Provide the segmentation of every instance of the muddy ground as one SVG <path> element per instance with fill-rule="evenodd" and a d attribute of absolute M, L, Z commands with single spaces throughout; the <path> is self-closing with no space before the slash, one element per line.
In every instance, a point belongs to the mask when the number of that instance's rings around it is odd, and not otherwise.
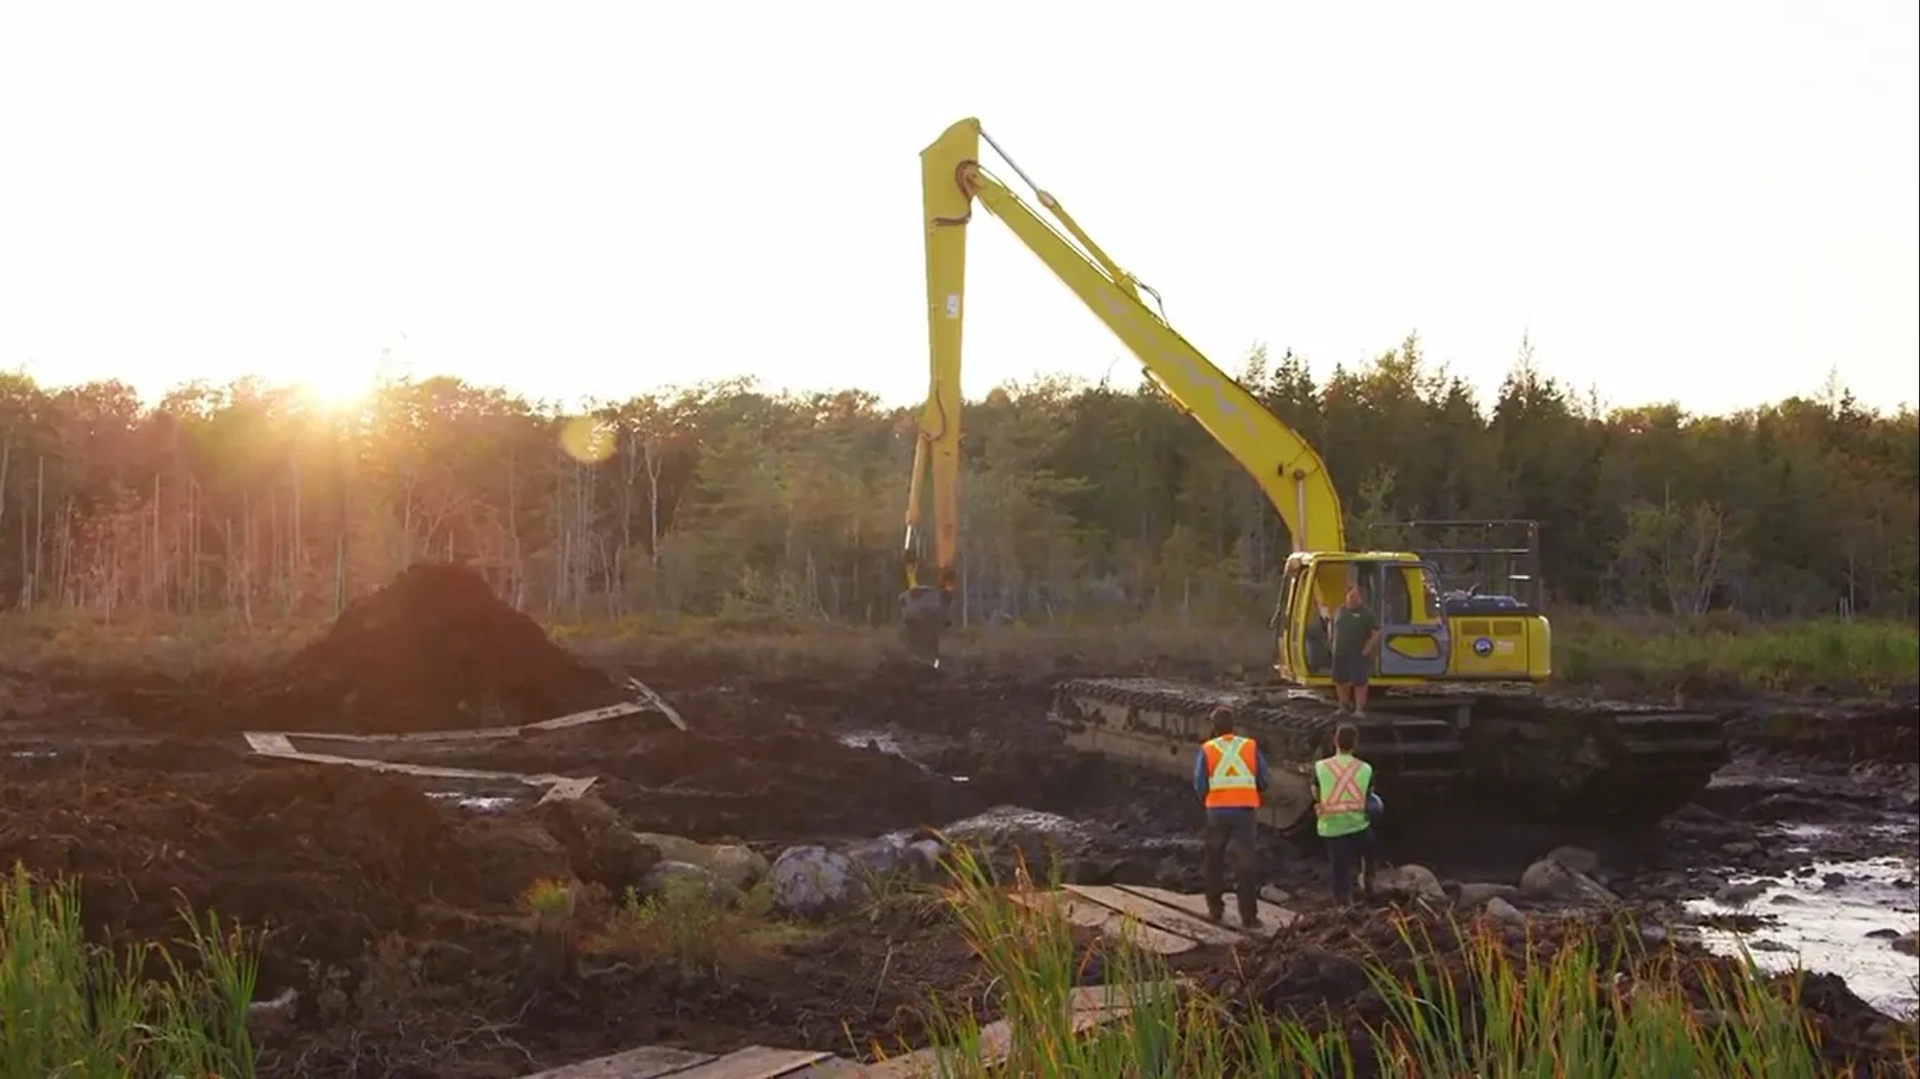
<path fill-rule="evenodd" d="M 770 857 L 791 843 L 848 841 L 956 821 L 1008 803 L 1078 821 L 1063 871 L 1077 879 L 1198 888 L 1193 797 L 1179 781 L 1060 751 L 1044 720 L 1046 680 L 928 679 L 914 669 L 882 670 L 860 684 L 773 682 L 726 670 L 649 670 L 642 655 L 609 672 L 552 649 L 537 627 L 451 572 L 428 567 L 352 608 L 332 633 L 279 671 L 238 672 L 181 685 L 148 676 L 74 678 L 12 671 L 0 679 L 0 860 L 80 877 L 90 931 L 124 941 L 174 939 L 182 902 L 268 928 L 259 996 L 298 989 L 297 1010 L 263 1035 L 269 1075 L 497 1077 L 652 1042 L 723 1051 L 753 1042 L 842 1052 L 924 1043 L 927 995 L 987 1015 L 989 986 L 938 907 L 910 900 L 876 906 L 729 958 L 719 973 L 610 952 L 559 975 L 546 969 L 520 895 L 536 878 L 574 876 L 618 887 L 624 872 L 524 793 L 268 760 L 249 754 L 239 730 L 413 731 L 522 723 L 623 698 L 610 676 L 636 674 L 673 701 L 691 729 L 681 733 L 655 713 L 485 745 L 323 748 L 489 770 L 599 776 L 591 797 L 625 828 L 752 845 Z M 1854 865 L 1914 854 L 1917 726 L 1911 706 L 1749 701 L 1734 728 L 1741 756 L 1696 803 L 1650 831 L 1602 835 L 1462 813 L 1390 828 L 1382 838 L 1390 860 L 1424 864 L 1448 881 L 1511 881 L 1548 849 L 1571 844 L 1597 855 L 1600 883 L 1671 922 L 1708 921 L 1787 938 L 1781 919 L 1811 893 L 1845 894 Z M 1299 930 L 1252 956 L 1191 955 L 1183 963 L 1243 972 L 1221 990 L 1265 1005 L 1341 998 L 1299 954 L 1354 954 L 1364 930 L 1317 908 L 1326 883 L 1317 851 L 1275 837 L 1263 852 L 1270 877 L 1310 912 Z M 1831 979 L 1814 983 L 1819 1023 L 1842 1050 L 1864 1050 L 1886 1033 L 1885 1019 Z M 1913 921 L 1912 874 L 1880 881 L 1889 891 L 1888 927 Z"/>

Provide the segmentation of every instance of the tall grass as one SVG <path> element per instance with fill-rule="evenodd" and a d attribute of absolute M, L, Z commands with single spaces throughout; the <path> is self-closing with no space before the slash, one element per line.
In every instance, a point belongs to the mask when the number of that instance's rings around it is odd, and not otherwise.
<path fill-rule="evenodd" d="M 1055 1079 L 1104 1077 L 1442 1075 L 1498 1077 L 1551 1076 L 1560 1079 L 1702 1075 L 1779 1079 L 1824 1079 L 1841 1073 L 1823 1065 L 1816 1038 L 1792 992 L 1780 993 L 1751 973 L 1704 965 L 1693 972 L 1694 998 L 1686 992 L 1681 959 L 1603 952 L 1593 934 L 1575 932 L 1550 942 L 1530 942 L 1515 955 L 1494 929 L 1465 928 L 1463 955 L 1450 969 L 1427 934 L 1405 923 L 1402 942 L 1411 961 L 1377 957 L 1366 965 L 1379 1004 L 1368 1014 L 1255 1018 L 1193 989 L 1145 995 L 1125 1016 L 1098 1026 L 1074 1008 L 1074 987 L 1088 971 L 1069 924 L 1058 914 L 1012 903 L 992 886 L 969 855 L 955 857 L 954 911 L 997 987 L 999 1004 L 1012 1032 L 1002 1064 L 982 1061 L 982 1030 L 974 1019 L 933 1006 L 936 1040 L 955 1049 L 924 1060 L 921 1073 L 951 1079 L 1013 1075 Z M 1106 944 L 1104 981 L 1129 993 L 1170 979 L 1165 964 L 1156 957 L 1123 941 Z M 1615 980 L 1612 970 L 1633 970 L 1633 977 Z"/>
<path fill-rule="evenodd" d="M 1650 689 L 1674 688 L 1705 692 L 1781 692 L 1820 686 L 1839 691 L 1870 692 L 1913 683 L 1920 668 L 1920 630 L 1912 622 L 1819 620 L 1787 623 L 1758 623 L 1732 617 L 1709 616 L 1697 619 L 1607 618 L 1577 615 L 1554 623 L 1555 676 L 1566 682 Z"/>
<path fill-rule="evenodd" d="M 1913 682 L 1920 665 L 1920 631 L 1914 624 L 1871 620 L 1754 621 L 1724 613 L 1688 618 L 1551 611 L 1557 681 L 1641 691 L 1774 692 L 1817 686 L 1871 692 Z M 964 669 L 1019 676 L 1100 669 L 1159 670 L 1259 679 L 1271 668 L 1273 642 L 1263 611 L 1256 617 L 1183 618 L 1176 612 L 1149 613 L 1122 623 L 1101 619 L 1063 619 L 1042 623 L 961 627 L 949 639 L 949 652 Z M 549 625 L 550 632 L 571 647 L 639 661 L 658 669 L 712 665 L 772 677 L 857 677 L 902 656 L 893 628 L 774 617 L 628 617 Z M 243 625 L 232 615 L 140 615 L 110 622 L 82 613 L 49 610 L 0 618 L 0 643 L 21 667 L 136 668 L 186 677 L 208 669 L 275 663 L 325 631 L 327 619 L 264 620 Z"/>
<path fill-rule="evenodd" d="M 214 914 L 203 923 L 183 912 L 188 934 L 183 943 L 195 962 L 186 963 L 165 947 L 130 948 L 119 954 L 85 942 L 76 892 L 66 881 L 41 884 L 16 865 L 10 879 L 0 879 L 0 1075 L 70 1079 L 152 1079 L 187 1076 L 244 1079 L 253 1076 L 255 1055 L 245 1019 L 255 986 L 257 956 L 239 933 L 223 933 Z M 162 977 L 147 977 L 151 961 L 158 964 Z"/>

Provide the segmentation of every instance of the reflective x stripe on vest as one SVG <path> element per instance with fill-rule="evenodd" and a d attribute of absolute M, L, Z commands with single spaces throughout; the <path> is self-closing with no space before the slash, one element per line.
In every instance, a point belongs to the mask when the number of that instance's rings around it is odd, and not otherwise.
<path fill-rule="evenodd" d="M 1255 774 L 1256 750 L 1252 740 L 1239 736 L 1227 735 L 1208 741 L 1203 747 L 1209 771 L 1208 790 L 1205 800 L 1206 808 L 1254 808 L 1260 804 Z"/>
<path fill-rule="evenodd" d="M 1365 792 L 1358 780 L 1365 763 L 1355 757 L 1335 757 L 1323 759 L 1316 763 L 1321 795 L 1318 811 L 1321 816 L 1362 811 L 1366 809 Z"/>
<path fill-rule="evenodd" d="M 1370 823 L 1366 813 L 1366 795 L 1373 772 L 1369 764 L 1350 755 L 1337 755 L 1315 762 L 1314 769 L 1318 795 L 1316 832 L 1324 838 L 1337 838 L 1366 830 Z"/>

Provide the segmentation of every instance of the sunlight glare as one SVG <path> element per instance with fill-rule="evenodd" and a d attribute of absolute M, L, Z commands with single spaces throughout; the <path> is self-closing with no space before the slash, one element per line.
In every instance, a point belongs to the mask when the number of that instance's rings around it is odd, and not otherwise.
<path fill-rule="evenodd" d="M 380 365 L 376 363 L 343 361 L 316 368 L 309 368 L 290 376 L 288 383 L 316 409 L 329 414 L 342 414 L 358 411 L 369 402 L 382 381 Z"/>

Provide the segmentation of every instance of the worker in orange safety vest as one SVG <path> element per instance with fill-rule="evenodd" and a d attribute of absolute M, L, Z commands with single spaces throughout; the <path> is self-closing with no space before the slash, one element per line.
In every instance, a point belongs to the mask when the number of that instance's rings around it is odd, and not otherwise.
<path fill-rule="evenodd" d="M 1210 714 L 1213 737 L 1201 745 L 1194 767 L 1194 786 L 1205 807 L 1206 818 L 1203 834 L 1203 872 L 1205 896 L 1210 920 L 1218 923 L 1224 919 L 1224 857 L 1229 847 L 1233 854 L 1238 912 L 1244 926 L 1259 927 L 1258 896 L 1259 882 L 1255 847 L 1257 812 L 1269 781 L 1266 761 L 1253 739 L 1236 734 L 1234 712 L 1222 706 Z"/>
<path fill-rule="evenodd" d="M 1314 762 L 1314 790 L 1316 829 L 1328 850 L 1334 899 L 1343 904 L 1351 902 L 1356 871 L 1362 872 L 1364 890 L 1370 894 L 1374 852 L 1371 822 L 1380 804 L 1372 793 L 1373 766 L 1354 755 L 1360 733 L 1353 724 L 1342 724 L 1334 732 L 1334 755 Z"/>

